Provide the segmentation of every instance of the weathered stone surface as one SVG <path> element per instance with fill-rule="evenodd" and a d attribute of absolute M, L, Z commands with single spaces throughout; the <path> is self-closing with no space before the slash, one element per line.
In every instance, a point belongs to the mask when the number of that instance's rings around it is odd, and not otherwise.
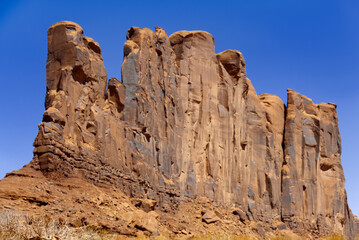
<path fill-rule="evenodd" d="M 99 224 L 116 228 L 115 222 L 120 218 L 123 223 L 118 231 L 133 234 L 140 230 L 154 235 L 162 231 L 176 233 L 190 232 L 198 233 L 207 227 L 202 226 L 202 220 L 225 231 L 233 231 L 226 228 L 226 224 L 239 228 L 244 223 L 257 231 L 262 238 L 266 223 L 268 228 L 278 223 L 302 234 L 325 234 L 331 231 L 342 232 L 350 238 L 357 233 L 358 222 L 348 207 L 344 187 L 344 176 L 340 160 L 340 138 L 335 104 L 315 104 L 307 98 L 289 89 L 287 108 L 278 96 L 263 94 L 258 96 L 251 82 L 247 77 L 243 55 L 237 51 L 230 49 L 215 55 L 213 36 L 204 31 L 179 31 L 168 37 L 163 29 L 156 27 L 154 33 L 151 29 L 133 27 L 128 30 L 122 69 L 122 82 L 112 77 L 108 82 L 99 45 L 93 39 L 83 36 L 83 29 L 73 22 L 61 22 L 49 27 L 48 35 L 47 90 L 43 119 L 34 143 L 34 160 L 22 170 L 7 177 L 0 185 L 0 200 L 9 203 L 11 198 L 32 200 L 48 212 L 53 211 L 51 201 L 34 193 L 33 189 L 44 181 L 56 183 L 71 179 L 94 186 L 93 192 L 101 192 L 98 188 L 105 186 L 122 191 L 127 197 L 126 206 L 121 206 L 122 212 L 110 213 L 119 203 L 113 206 L 109 199 L 113 196 L 118 199 L 118 192 L 105 191 L 104 198 L 87 203 L 96 216 L 108 216 L 99 220 Z M 206 199 L 221 209 L 221 222 L 213 209 L 205 211 L 205 215 L 198 215 L 198 206 L 207 206 L 207 202 L 186 206 L 201 199 Z M 33 180 L 33 185 L 11 194 L 7 189 L 1 190 L 1 186 L 15 187 L 21 177 Z M 75 219 L 94 219 L 90 216 L 78 214 Z M 88 200 L 77 197 L 74 204 L 81 204 Z M 181 225 L 171 218 L 173 215 L 182 220 Z M 185 208 L 188 216 L 181 215 L 180 208 Z M 57 198 L 65 196 L 58 192 Z"/>
<path fill-rule="evenodd" d="M 240 221 L 245 222 L 247 219 L 247 217 L 245 213 L 240 209 L 235 209 L 237 210 L 233 211 L 233 214 L 239 217 Z"/>
<path fill-rule="evenodd" d="M 318 229 L 325 234 L 333 231 L 351 233 L 349 229 L 351 214 L 347 204 L 346 193 L 344 187 L 344 175 L 340 157 L 341 149 L 341 142 L 336 111 L 336 105 L 329 103 L 327 104 L 321 103 L 317 105 L 310 99 L 297 93 L 292 90 L 288 90 L 288 102 L 286 118 L 285 137 L 284 143 L 285 149 L 285 158 L 282 171 L 282 217 L 291 227 L 307 229 Z"/>
<path fill-rule="evenodd" d="M 140 208 L 144 210 L 142 211 L 149 212 L 155 210 L 155 207 L 157 203 L 156 201 L 148 199 L 132 199 L 132 202 L 135 206 Z"/>
<path fill-rule="evenodd" d="M 208 211 L 204 213 L 202 217 L 202 220 L 208 224 L 213 223 L 214 223 L 220 220 L 220 219 L 214 211 Z"/>

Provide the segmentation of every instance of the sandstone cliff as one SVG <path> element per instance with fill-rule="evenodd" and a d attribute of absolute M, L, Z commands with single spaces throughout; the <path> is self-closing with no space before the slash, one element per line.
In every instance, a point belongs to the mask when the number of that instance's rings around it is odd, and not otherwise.
<path fill-rule="evenodd" d="M 350 240 L 357 232 L 357 223 L 348 206 L 344 186 L 344 177 L 340 156 L 341 148 L 335 104 L 314 104 L 310 99 L 289 89 L 287 107 L 278 96 L 267 94 L 257 95 L 250 80 L 246 77 L 245 62 L 241 52 L 229 50 L 215 55 L 213 38 L 209 33 L 200 31 L 179 31 L 168 37 L 163 29 L 156 27 L 155 31 L 133 27 L 127 32 L 122 69 L 122 82 L 112 77 L 108 82 L 99 44 L 92 39 L 84 36 L 81 26 L 71 22 L 62 22 L 52 25 L 48 31 L 47 89 L 43 119 L 34 143 L 34 159 L 20 171 L 9 174 L 0 184 L 0 201 L 3 207 L 14 206 L 14 200 L 21 202 L 24 209 L 33 203 L 38 205 L 34 208 L 50 213 L 56 213 L 50 200 L 57 201 L 65 196 L 53 193 L 46 197 L 46 188 L 35 193 L 31 190 L 41 183 L 65 182 L 76 178 L 69 186 L 80 188 L 88 184 L 94 184 L 98 192 L 106 189 L 119 190 L 132 199 L 138 199 L 141 205 L 145 199 L 153 203 L 150 208 L 158 212 L 155 218 L 161 223 L 158 213 L 175 213 L 188 203 L 205 200 L 218 205 L 236 208 L 242 222 L 258 222 L 272 224 L 280 221 L 293 231 L 315 236 L 336 232 L 344 233 Z M 113 221 L 112 226 L 116 226 L 116 216 L 109 216 L 109 212 L 122 209 L 119 204 L 105 211 L 107 218 L 98 214 L 102 221 Z M 34 183 L 17 191 L 21 177 L 31 179 Z M 85 203 L 89 198 L 78 194 L 67 202 Z M 107 199 L 120 199 L 111 193 L 105 193 Z M 158 230 L 157 225 L 149 228 L 153 234 Z M 171 227 L 162 227 L 171 232 Z"/>

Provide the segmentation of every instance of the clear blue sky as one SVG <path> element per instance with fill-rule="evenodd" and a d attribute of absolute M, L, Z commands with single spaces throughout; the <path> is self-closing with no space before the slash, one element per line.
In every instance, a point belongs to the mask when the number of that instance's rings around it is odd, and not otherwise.
<path fill-rule="evenodd" d="M 86 35 L 95 39 L 101 46 L 108 77 L 116 77 L 120 79 L 120 74 L 126 31 L 132 26 L 153 28 L 158 25 L 163 28 L 170 34 L 179 30 L 206 30 L 214 36 L 216 43 L 216 53 L 228 49 L 237 49 L 243 53 L 247 64 L 247 73 L 258 93 L 271 93 L 279 96 L 286 102 L 286 89 L 291 88 L 313 99 L 315 103 L 324 102 L 337 103 L 343 150 L 342 156 L 349 202 L 354 213 L 359 214 L 359 163 L 358 159 L 359 111 L 359 1 L 303 0 L 223 1 L 197 1 L 193 0 L 173 1 L 90 1 L 74 1 L 0 0 L 0 128 L 0 179 L 8 172 L 20 168 L 32 159 L 32 143 L 37 133 L 37 124 L 41 122 L 44 109 L 45 87 L 45 72 L 47 48 L 47 29 L 55 22 L 66 20 L 74 21 L 82 26 Z"/>

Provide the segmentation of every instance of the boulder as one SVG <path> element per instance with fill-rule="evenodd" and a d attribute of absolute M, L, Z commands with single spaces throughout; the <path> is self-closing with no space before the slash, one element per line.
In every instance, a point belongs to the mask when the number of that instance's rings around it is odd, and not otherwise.
<path fill-rule="evenodd" d="M 218 222 L 216 221 L 220 221 L 220 219 L 214 211 L 207 211 L 203 214 L 202 219 L 202 221 L 208 224 Z"/>

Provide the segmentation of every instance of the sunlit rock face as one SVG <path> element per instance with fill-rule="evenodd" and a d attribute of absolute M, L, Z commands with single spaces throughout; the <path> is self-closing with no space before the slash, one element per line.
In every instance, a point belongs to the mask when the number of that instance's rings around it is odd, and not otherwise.
<path fill-rule="evenodd" d="M 92 39 L 84 36 L 81 26 L 71 22 L 62 22 L 52 25 L 48 31 L 47 89 L 44 116 L 34 143 L 35 149 L 31 167 L 42 172 L 50 179 L 76 175 L 88 180 L 99 186 L 103 183 L 111 184 L 131 197 L 156 200 L 158 208 L 164 211 L 173 211 L 180 203 L 204 197 L 226 206 L 233 205 L 240 207 L 249 220 L 265 222 L 283 221 L 292 229 L 324 233 L 335 231 L 345 233 L 349 238 L 356 232 L 356 226 L 347 203 L 340 154 L 341 148 L 335 104 L 314 104 L 310 99 L 289 89 L 287 107 L 278 96 L 267 94 L 257 95 L 250 80 L 246 77 L 245 63 L 242 53 L 231 49 L 216 55 L 214 48 L 214 39 L 209 33 L 201 31 L 179 31 L 168 37 L 163 29 L 156 27 L 155 32 L 149 29 L 133 27 L 127 31 L 127 40 L 124 46 L 124 59 L 121 70 L 122 82 L 112 77 L 108 82 L 99 44 Z"/>
<path fill-rule="evenodd" d="M 286 109 L 285 135 L 284 142 L 284 162 L 282 170 L 282 217 L 290 226 L 295 228 L 299 227 L 307 229 L 314 229 L 318 228 L 322 231 L 330 233 L 333 229 L 343 229 L 347 232 L 350 232 L 350 226 L 352 217 L 347 204 L 346 193 L 344 187 L 345 180 L 340 158 L 341 150 L 341 139 L 338 127 L 338 120 L 336 112 L 336 105 L 331 103 L 326 104 L 322 103 L 315 105 L 312 100 L 292 90 L 288 90 L 288 105 Z"/>

